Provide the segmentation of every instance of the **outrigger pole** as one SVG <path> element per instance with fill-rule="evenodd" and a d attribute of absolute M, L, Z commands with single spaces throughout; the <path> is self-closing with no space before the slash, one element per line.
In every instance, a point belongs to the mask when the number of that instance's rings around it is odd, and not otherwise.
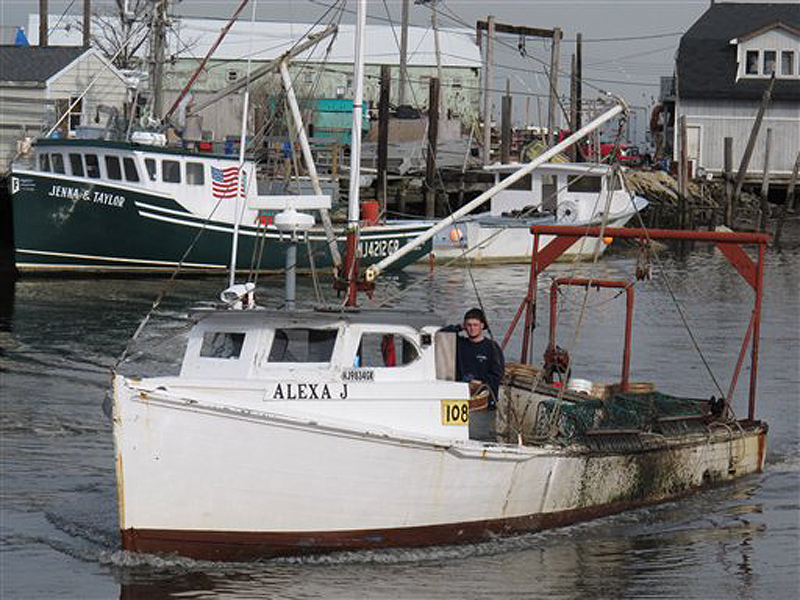
<path fill-rule="evenodd" d="M 770 238 L 769 234 L 707 231 L 629 228 L 607 228 L 559 225 L 534 225 L 530 227 L 534 238 L 528 291 L 510 325 L 503 342 L 503 347 L 510 338 L 524 310 L 525 324 L 523 335 L 521 362 L 526 363 L 533 323 L 537 280 L 539 274 L 582 237 L 604 237 L 634 239 L 644 242 L 651 240 L 676 240 L 713 242 L 755 293 L 754 305 L 729 388 L 727 402 L 732 399 L 747 349 L 752 337 L 748 419 L 754 421 L 755 410 L 761 315 L 763 295 L 764 261 L 766 246 Z M 743 244 L 758 244 L 758 257 L 756 262 L 742 249 Z M 555 236 L 540 253 L 538 249 L 541 235 Z"/>
<path fill-rule="evenodd" d="M 621 99 L 614 98 L 617 104 L 612 108 L 595 119 L 558 144 L 525 165 L 453 213 L 381 261 L 368 267 L 365 273 L 365 277 L 368 282 L 372 281 L 389 266 L 432 238 L 438 232 L 474 210 L 499 192 L 507 188 L 531 172 L 599 127 L 606 122 L 623 112 L 627 112 L 627 107 Z"/>

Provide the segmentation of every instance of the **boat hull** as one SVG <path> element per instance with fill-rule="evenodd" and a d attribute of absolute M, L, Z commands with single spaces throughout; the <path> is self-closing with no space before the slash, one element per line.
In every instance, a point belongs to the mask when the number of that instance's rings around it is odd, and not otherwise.
<path fill-rule="evenodd" d="M 229 265 L 233 227 L 231 223 L 193 214 L 169 196 L 145 191 L 131 186 L 32 172 L 15 172 L 11 179 L 15 263 L 20 272 L 51 271 L 112 272 L 172 271 L 181 261 L 185 272 L 223 272 Z M 259 228 L 253 222 L 240 226 L 237 268 L 249 269 L 254 256 L 259 256 L 258 271 L 279 271 L 285 267 L 285 245 L 275 227 Z M 397 222 L 362 229 L 360 247 L 363 263 L 368 265 L 384 258 L 425 230 L 429 223 Z M 324 233 L 320 228 L 309 233 L 315 268 L 327 268 L 332 264 Z M 429 244 L 413 252 L 397 268 L 401 268 L 431 251 Z M 298 269 L 310 269 L 309 254 L 302 245 L 297 256 Z M 337 239 L 342 252 L 344 247 L 344 231 L 337 231 Z"/>
<path fill-rule="evenodd" d="M 451 236 L 451 230 L 447 229 L 434 238 L 433 253 L 436 261 L 457 264 L 468 262 L 472 264 L 497 264 L 530 263 L 533 244 L 533 237 L 529 230 L 534 221 L 521 221 L 511 225 L 503 224 L 482 223 L 479 218 L 455 224 L 453 228 L 460 232 Z M 592 260 L 596 252 L 601 256 L 609 245 L 600 238 L 584 237 L 575 242 L 560 257 L 560 261 L 585 260 Z M 636 213 L 631 211 L 609 220 L 607 227 L 623 227 Z M 539 244 L 539 252 L 553 240 L 554 236 L 542 235 Z M 598 226 L 600 222 L 592 222 L 585 226 Z"/>
<path fill-rule="evenodd" d="M 635 452 L 600 452 L 577 448 L 536 447 L 449 440 L 392 432 L 379 426 L 348 427 L 296 414 L 269 412 L 268 401 L 259 409 L 245 409 L 142 392 L 119 377 L 115 378 L 114 429 L 123 549 L 146 552 L 174 552 L 200 559 L 233 560 L 356 549 L 460 543 L 484 539 L 497 534 L 538 531 L 673 498 L 763 469 L 767 427 L 757 422 L 670 437 L 653 435 Z"/>

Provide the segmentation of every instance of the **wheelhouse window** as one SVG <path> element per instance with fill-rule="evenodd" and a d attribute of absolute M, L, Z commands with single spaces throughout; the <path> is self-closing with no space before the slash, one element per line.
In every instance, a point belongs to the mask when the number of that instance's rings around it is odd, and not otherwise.
<path fill-rule="evenodd" d="M 207 358 L 230 359 L 237 359 L 240 357 L 246 333 L 211 331 L 204 332 L 203 340 L 200 351 L 200 356 Z"/>
<path fill-rule="evenodd" d="M 567 189 L 572 192 L 595 193 L 599 193 L 601 190 L 601 177 L 597 176 L 575 175 L 570 175 L 568 178 L 568 182 Z"/>
<path fill-rule="evenodd" d="M 186 162 L 186 183 L 192 185 L 204 185 L 204 167 L 203 163 Z"/>
<path fill-rule="evenodd" d="M 82 156 L 77 153 L 69 153 L 69 159 L 71 168 L 71 172 L 73 176 L 84 177 L 83 161 Z"/>
<path fill-rule="evenodd" d="M 361 368 L 371 368 L 396 367 L 409 364 L 419 358 L 419 353 L 415 344 L 409 339 L 401 335 L 389 333 L 377 333 L 369 332 L 362 335 L 354 361 L 354 367 Z"/>
<path fill-rule="evenodd" d="M 315 363 L 325 363 L 330 361 L 337 336 L 337 329 L 285 328 L 278 328 L 275 332 L 269 355 L 268 361 L 281 363 L 286 362 Z"/>
<path fill-rule="evenodd" d="M 755 50 L 749 50 L 746 52 L 745 69 L 745 75 L 759 75 L 759 51 Z"/>
<path fill-rule="evenodd" d="M 65 174 L 65 166 L 64 162 L 63 155 L 59 153 L 52 153 L 51 156 L 52 172 L 60 174 Z"/>
<path fill-rule="evenodd" d="M 50 162 L 49 155 L 45 153 L 39 154 L 39 170 L 45 172 L 50 172 Z"/>
<path fill-rule="evenodd" d="M 105 156 L 105 160 L 106 172 L 109 179 L 114 180 L 122 180 L 122 173 L 119 158 L 116 156 Z"/>
<path fill-rule="evenodd" d="M 98 158 L 96 154 L 86 154 L 85 157 L 86 169 L 86 173 L 88 177 L 93 178 L 100 178 L 100 171 L 99 162 Z"/>
<path fill-rule="evenodd" d="M 796 71 L 795 72 L 794 59 L 795 55 L 794 51 L 788 50 L 790 51 L 781 51 L 781 67 L 780 74 L 783 76 L 794 76 Z"/>
<path fill-rule="evenodd" d="M 531 191 L 532 187 L 532 179 L 530 174 L 524 176 L 510 185 L 507 189 L 514 190 Z"/>
<path fill-rule="evenodd" d="M 151 181 L 156 181 L 157 177 L 157 168 L 155 159 L 149 158 L 145 158 L 145 166 L 149 177 Z"/>
<path fill-rule="evenodd" d="M 169 160 L 162 160 L 162 182 L 181 183 L 180 165 L 179 161 Z"/>
<path fill-rule="evenodd" d="M 776 59 L 777 53 L 773 50 L 766 50 L 763 54 L 763 75 L 771 75 L 775 72 L 776 64 Z"/>
<path fill-rule="evenodd" d="M 125 179 L 130 182 L 139 182 L 140 180 L 135 162 L 132 157 L 123 157 L 123 164 Z"/>

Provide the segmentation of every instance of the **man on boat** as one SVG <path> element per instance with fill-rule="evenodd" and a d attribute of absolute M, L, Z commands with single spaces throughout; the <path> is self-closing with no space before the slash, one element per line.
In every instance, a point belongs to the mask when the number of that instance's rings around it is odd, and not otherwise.
<path fill-rule="evenodd" d="M 490 408 L 494 408 L 497 402 L 499 386 L 504 372 L 504 357 L 502 349 L 495 341 L 485 335 L 488 325 L 483 311 L 478 308 L 472 308 L 465 313 L 462 324 L 445 327 L 443 331 L 463 331 L 467 336 L 457 336 L 456 357 L 456 380 L 470 383 L 470 391 L 474 394 L 484 385 L 488 387 L 491 393 L 488 403 Z"/>

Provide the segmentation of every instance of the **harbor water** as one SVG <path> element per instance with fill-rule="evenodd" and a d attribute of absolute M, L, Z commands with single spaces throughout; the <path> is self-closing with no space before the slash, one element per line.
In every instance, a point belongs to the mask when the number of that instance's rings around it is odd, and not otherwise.
<path fill-rule="evenodd" d="M 535 598 L 791 598 L 800 595 L 800 299 L 800 245 L 768 253 L 756 416 L 770 424 L 765 472 L 682 499 L 565 528 L 459 546 L 343 553 L 324 556 L 225 564 L 119 551 L 111 424 L 101 408 L 110 383 L 110 369 L 165 283 L 164 279 L 86 279 L 26 278 L 4 287 L 0 303 L 0 536 L 0 596 L 4 598 Z M 631 371 L 633 381 L 651 381 L 666 393 L 705 397 L 719 394 L 683 323 L 682 313 L 718 384 L 727 391 L 753 304 L 753 293 L 717 250 L 701 245 L 681 253 L 672 248 L 658 253 L 651 280 L 637 283 Z M 525 293 L 528 271 L 524 265 L 465 268 L 437 267 L 432 277 L 427 265 L 419 264 L 379 282 L 375 300 L 406 309 L 432 309 L 456 322 L 480 297 L 495 336 L 502 337 Z M 624 328 L 624 295 L 570 288 L 560 300 L 559 345 L 572 352 L 576 377 L 594 382 L 611 382 L 619 378 Z M 143 374 L 156 368 L 173 369 L 180 359 L 176 345 L 185 333 L 186 309 L 199 300 L 215 300 L 226 282 L 224 277 L 176 280 L 133 350 L 146 349 L 139 359 Z M 631 279 L 638 259 L 631 250 L 616 247 L 595 266 L 559 264 L 547 271 L 540 286 L 534 358 L 541 357 L 547 333 L 548 278 L 557 275 Z M 284 280 L 276 276 L 258 279 L 258 299 L 272 307 L 280 303 Z M 733 406 L 738 417 L 747 415 L 748 359 L 743 368 Z M 314 300 L 314 289 L 308 276 L 298 280 L 298 297 Z M 518 334 L 506 348 L 509 361 L 519 356 Z M 319 282 L 325 300 L 336 301 L 328 279 Z M 172 342 L 155 343 L 166 335 Z"/>

